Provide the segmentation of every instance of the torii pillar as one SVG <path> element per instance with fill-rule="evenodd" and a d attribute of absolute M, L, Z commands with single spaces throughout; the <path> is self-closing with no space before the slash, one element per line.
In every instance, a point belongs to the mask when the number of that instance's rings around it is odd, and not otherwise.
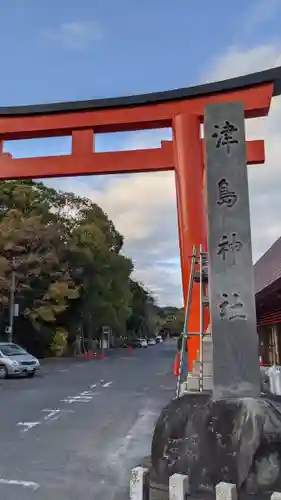
<path fill-rule="evenodd" d="M 197 245 L 197 249 L 201 243 L 206 250 L 206 217 L 204 203 L 204 163 L 202 147 L 200 135 L 200 117 L 192 114 L 181 114 L 174 117 L 173 124 L 176 186 L 177 194 L 178 218 L 180 251 L 182 271 L 182 280 L 184 300 L 184 304 L 186 308 L 191 258 L 193 245 Z M 199 287 L 194 287 L 193 292 L 189 321 L 187 327 L 187 332 L 199 332 L 200 324 L 200 318 L 198 313 L 200 296 L 199 291 Z M 200 347 L 200 341 L 199 336 L 193 336 L 188 341 L 188 370 L 192 370 L 193 361 L 197 358 L 197 354 Z"/>

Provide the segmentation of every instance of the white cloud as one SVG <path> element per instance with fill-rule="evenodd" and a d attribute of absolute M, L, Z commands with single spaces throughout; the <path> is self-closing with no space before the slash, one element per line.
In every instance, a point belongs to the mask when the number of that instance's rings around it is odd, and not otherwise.
<path fill-rule="evenodd" d="M 42 37 L 47 41 L 70 50 L 80 50 L 86 48 L 93 43 L 101 41 L 103 39 L 104 33 L 101 27 L 96 22 L 75 21 L 62 23 L 59 26 L 45 30 Z"/>
<path fill-rule="evenodd" d="M 207 82 L 222 80 L 267 69 L 281 64 L 281 48 L 277 46 L 268 44 L 254 47 L 246 50 L 234 45 L 227 48 L 226 52 L 211 62 L 210 66 L 204 71 L 203 80 Z"/>
<path fill-rule="evenodd" d="M 173 303 L 176 296 L 179 301 L 181 285 L 179 266 L 179 258 L 175 186 L 173 173 L 163 172 L 159 173 L 136 174 L 117 179 L 110 177 L 104 191 L 92 195 L 92 199 L 101 205 L 114 221 L 115 225 L 125 237 L 124 252 L 134 260 L 136 269 L 135 276 L 149 288 L 157 294 L 161 303 Z"/>

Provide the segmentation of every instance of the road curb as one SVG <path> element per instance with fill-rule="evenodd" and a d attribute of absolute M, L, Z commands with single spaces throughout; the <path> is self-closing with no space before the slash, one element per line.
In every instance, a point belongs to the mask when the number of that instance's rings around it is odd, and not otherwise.
<path fill-rule="evenodd" d="M 62 362 L 69 363 L 77 361 L 94 361 L 101 358 L 95 358 L 85 359 L 83 354 L 77 356 L 61 357 L 54 357 L 38 358 L 41 364 L 57 362 Z M 119 349 L 115 348 L 117 349 L 109 349 L 104 351 L 104 359 L 115 356 L 121 353 L 123 353 L 124 349 Z"/>

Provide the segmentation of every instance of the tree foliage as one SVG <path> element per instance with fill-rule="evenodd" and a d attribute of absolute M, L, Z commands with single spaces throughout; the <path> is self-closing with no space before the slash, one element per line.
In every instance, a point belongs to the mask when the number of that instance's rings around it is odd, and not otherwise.
<path fill-rule="evenodd" d="M 168 333 L 172 336 L 180 336 L 183 331 L 185 315 L 183 307 L 179 309 L 175 308 L 161 308 L 158 313 L 161 319 L 161 331 Z"/>
<path fill-rule="evenodd" d="M 7 181 L 0 184 L 0 278 L 1 334 L 7 321 L 12 272 L 15 272 L 16 281 L 15 300 L 20 306 L 20 316 L 15 327 L 16 331 L 20 329 L 20 321 L 33 332 L 29 336 L 43 341 L 45 351 L 48 347 L 55 351 L 54 340 L 61 345 L 65 342 L 65 332 L 71 339 L 82 330 L 87 337 L 99 336 L 102 325 L 110 326 L 118 331 L 124 329 L 131 314 L 133 291 L 130 276 L 133 269 L 131 260 L 122 255 L 123 237 L 100 207 L 88 199 L 79 197 L 73 194 L 57 191 L 43 184 L 30 181 Z"/>
<path fill-rule="evenodd" d="M 127 324 L 128 331 L 137 336 L 151 336 L 156 333 L 158 325 L 157 307 L 156 306 L 155 301 L 151 293 L 147 290 L 138 282 L 130 280 L 130 285 L 132 298 L 131 307 L 131 314 L 128 319 Z"/>

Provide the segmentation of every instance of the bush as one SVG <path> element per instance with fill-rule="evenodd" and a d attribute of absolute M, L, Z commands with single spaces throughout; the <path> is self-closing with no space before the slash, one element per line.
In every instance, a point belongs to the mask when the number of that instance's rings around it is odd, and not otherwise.
<path fill-rule="evenodd" d="M 62 356 L 65 350 L 67 345 L 68 333 L 64 328 L 57 328 L 54 335 L 53 340 L 49 348 L 51 354 L 57 357 Z"/>

